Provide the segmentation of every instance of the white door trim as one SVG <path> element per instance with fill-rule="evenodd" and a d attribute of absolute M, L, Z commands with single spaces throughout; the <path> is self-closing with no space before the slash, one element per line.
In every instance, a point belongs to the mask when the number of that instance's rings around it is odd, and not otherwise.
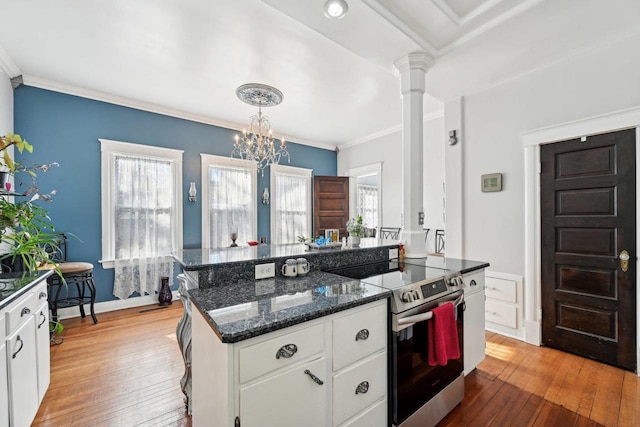
<path fill-rule="evenodd" d="M 539 181 L 540 165 L 540 145 L 590 135 L 615 131 L 626 128 L 636 128 L 636 192 L 640 191 L 640 106 L 633 108 L 559 124 L 522 133 L 522 143 L 524 151 L 525 199 L 525 341 L 535 345 L 541 345 L 541 283 L 540 279 L 541 263 L 540 206 L 540 185 Z M 637 364 L 640 368 L 640 316 L 637 316 Z M 638 226 L 640 222 L 636 217 L 636 251 L 640 244 L 640 230 Z M 639 197 L 636 197 L 636 216 L 640 213 Z M 636 307 L 640 307 L 640 291 L 637 287 L 637 300 Z"/>

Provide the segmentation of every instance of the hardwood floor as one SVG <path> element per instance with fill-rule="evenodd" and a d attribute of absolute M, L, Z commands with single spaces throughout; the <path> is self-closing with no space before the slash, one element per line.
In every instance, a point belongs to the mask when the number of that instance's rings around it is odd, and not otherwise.
<path fill-rule="evenodd" d="M 143 307 L 98 314 L 99 323 L 94 325 L 90 317 L 64 320 L 64 342 L 60 345 L 51 347 L 51 383 L 32 426 L 191 426 L 190 418 L 186 414 L 182 393 L 179 384 L 184 368 L 175 333 L 176 325 L 182 314 L 181 302 L 175 302 L 167 308 L 140 313 L 140 311 L 158 306 Z"/>
<path fill-rule="evenodd" d="M 640 426 L 640 380 L 636 374 L 574 355 L 546 347 L 537 347 L 487 331 L 487 347 L 485 360 L 465 379 L 465 400 L 441 422 L 438 426 L 563 426 Z"/>
<path fill-rule="evenodd" d="M 99 323 L 94 326 L 90 318 L 65 320 L 65 338 L 63 344 L 51 347 L 51 383 L 33 425 L 44 426 L 191 426 L 191 420 L 186 414 L 179 382 L 184 370 L 175 335 L 175 327 L 182 313 L 181 303 L 175 302 L 169 308 L 139 313 L 152 306 L 99 314 Z M 441 422 L 438 426 L 640 426 L 640 380 L 635 374 L 550 348 L 534 346 L 487 331 L 487 358 L 465 379 L 465 400 Z"/>

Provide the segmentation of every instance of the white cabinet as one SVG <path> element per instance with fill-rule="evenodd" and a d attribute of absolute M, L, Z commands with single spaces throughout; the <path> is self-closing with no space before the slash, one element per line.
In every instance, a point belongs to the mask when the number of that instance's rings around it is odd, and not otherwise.
<path fill-rule="evenodd" d="M 319 427 L 348 425 L 353 427 L 387 425 L 387 300 L 382 300 L 232 344 L 223 344 L 199 311 L 193 311 L 192 328 L 192 365 L 193 379 L 192 405 L 194 425 L 234 426 L 237 418 L 242 427 L 299 426 Z"/>
<path fill-rule="evenodd" d="M 8 377 L 10 400 L 10 425 L 14 427 L 30 426 L 37 411 L 39 404 L 38 400 L 36 358 L 35 324 L 30 315 L 28 320 L 22 323 L 6 340 L 8 365 Z"/>
<path fill-rule="evenodd" d="M 0 426 L 22 427 L 31 425 L 49 383 L 49 351 L 48 312 L 46 282 L 43 281 L 32 289 L 5 307 L 0 313 Z"/>
<path fill-rule="evenodd" d="M 327 372 L 328 360 L 323 357 L 276 374 L 264 380 L 256 382 L 246 387 L 241 387 L 239 395 L 241 426 L 246 427 L 283 426 L 304 426 L 314 422 L 322 426 L 328 425 L 327 402 L 327 390 L 330 384 L 327 380 Z"/>
<path fill-rule="evenodd" d="M 523 339 L 524 335 L 523 285 L 523 277 L 511 274 L 486 271 L 486 329 L 517 338 Z"/>
<path fill-rule="evenodd" d="M 6 334 L 6 329 L 4 315 L 0 314 L 0 427 L 9 427 L 9 401 L 8 386 L 7 369 L 6 346 L 5 342 Z"/>
<path fill-rule="evenodd" d="M 465 375 L 469 374 L 485 358 L 485 274 L 484 269 L 463 275 L 463 280 L 465 285 L 464 292 L 465 301 L 463 346 L 464 370 Z"/>
<path fill-rule="evenodd" d="M 34 313 L 33 320 L 35 324 L 36 346 L 37 372 L 38 394 L 38 403 L 41 403 L 48 388 L 50 381 L 50 353 L 49 316 L 49 312 L 47 300 L 45 292 L 44 300 Z"/>

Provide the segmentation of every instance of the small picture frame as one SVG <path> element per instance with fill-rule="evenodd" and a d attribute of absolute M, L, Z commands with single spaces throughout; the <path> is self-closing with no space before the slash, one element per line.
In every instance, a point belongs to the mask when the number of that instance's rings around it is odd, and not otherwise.
<path fill-rule="evenodd" d="M 502 190 L 502 173 L 493 173 L 491 174 L 485 174 L 481 176 L 481 192 L 496 192 Z"/>
<path fill-rule="evenodd" d="M 328 242 L 338 242 L 339 240 L 339 230 L 337 229 L 326 229 L 325 232 L 325 240 Z"/>

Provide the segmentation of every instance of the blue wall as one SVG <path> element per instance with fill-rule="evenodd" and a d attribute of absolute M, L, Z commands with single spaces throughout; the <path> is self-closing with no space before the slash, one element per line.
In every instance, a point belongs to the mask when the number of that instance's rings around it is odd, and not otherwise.
<path fill-rule="evenodd" d="M 69 260 L 92 262 L 98 290 L 97 301 L 113 300 L 113 269 L 103 269 L 98 263 L 101 258 L 101 175 L 99 138 L 184 150 L 183 165 L 183 208 L 184 220 L 183 239 L 185 248 L 201 247 L 201 202 L 189 203 L 187 194 L 189 182 L 195 181 L 201 193 L 200 153 L 229 156 L 236 131 L 46 90 L 21 85 L 14 93 L 14 130 L 34 146 L 33 154 L 20 155 L 16 153 L 16 159 L 24 164 L 58 162 L 59 166 L 39 174 L 37 183 L 43 193 L 56 189 L 53 203 L 45 205 L 58 232 L 73 232 L 79 239 L 69 239 Z M 290 165 L 313 169 L 314 175 L 336 175 L 337 157 L 336 152 L 288 142 L 287 147 L 291 157 Z M 263 205 L 258 197 L 258 236 L 270 236 L 270 213 L 268 205 Z M 258 176 L 259 195 L 269 184 L 268 169 L 264 177 Z"/>

